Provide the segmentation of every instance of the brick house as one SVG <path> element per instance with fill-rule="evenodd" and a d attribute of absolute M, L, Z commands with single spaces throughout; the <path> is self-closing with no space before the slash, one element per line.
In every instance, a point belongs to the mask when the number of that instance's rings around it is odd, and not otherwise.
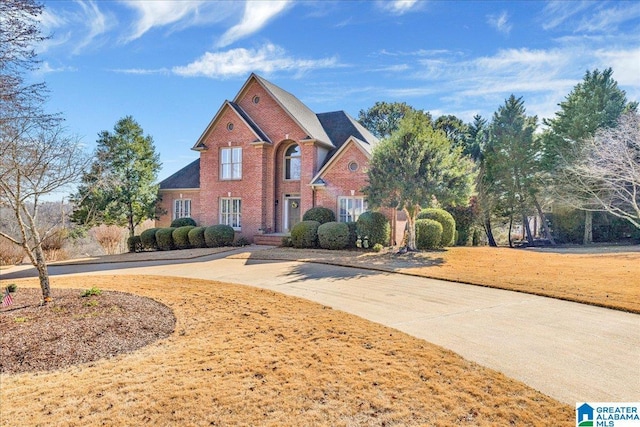
<path fill-rule="evenodd" d="M 304 212 L 315 206 L 327 207 L 335 212 L 338 221 L 354 221 L 368 207 L 361 190 L 366 184 L 366 170 L 373 146 L 378 142 L 377 138 L 344 111 L 316 114 L 293 95 L 256 74 L 251 74 L 233 100 L 224 102 L 191 150 L 200 152 L 199 158 L 160 183 L 161 206 L 167 213 L 156 222 L 159 227 L 168 226 L 174 218 L 191 217 L 200 225 L 228 224 L 249 241 L 268 242 L 267 235 L 286 233 L 300 220 Z M 395 210 L 386 211 L 392 224 L 394 240 L 399 240 L 405 225 L 399 227 Z"/>

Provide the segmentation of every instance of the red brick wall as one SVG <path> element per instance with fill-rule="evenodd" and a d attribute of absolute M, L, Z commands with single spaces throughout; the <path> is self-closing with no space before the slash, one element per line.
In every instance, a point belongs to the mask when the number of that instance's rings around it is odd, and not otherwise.
<path fill-rule="evenodd" d="M 200 206 L 200 201 L 199 190 L 187 190 L 161 190 L 160 192 L 162 199 L 159 205 L 167 214 L 161 216 L 156 222 L 156 227 L 168 227 L 173 219 L 174 200 L 182 198 L 183 199 L 191 199 L 191 217 L 200 225 L 202 225 L 199 219 L 201 217 Z"/>

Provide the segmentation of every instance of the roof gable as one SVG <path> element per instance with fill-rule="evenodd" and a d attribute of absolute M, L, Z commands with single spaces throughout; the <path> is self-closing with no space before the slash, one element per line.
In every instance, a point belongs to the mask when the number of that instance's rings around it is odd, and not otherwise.
<path fill-rule="evenodd" d="M 328 156 L 326 161 L 319 171 L 313 178 L 310 183 L 312 185 L 321 185 L 323 182 L 322 177 L 332 166 L 335 161 L 339 158 L 341 153 L 346 151 L 350 145 L 354 145 L 363 152 L 369 160 L 371 156 L 370 144 L 355 137 L 351 136 L 337 149 Z"/>
<path fill-rule="evenodd" d="M 226 100 L 214 116 L 205 130 L 201 135 L 194 146 L 193 145 L 192 150 L 201 151 L 208 149 L 205 142 L 207 136 L 216 123 L 219 117 L 221 117 L 226 108 L 230 108 L 247 126 L 257 138 L 252 142 L 267 142 L 271 143 L 271 141 L 268 137 L 260 128 L 238 104 Z"/>
<path fill-rule="evenodd" d="M 276 85 L 261 77 L 254 73 L 252 73 L 234 99 L 234 102 L 238 102 L 242 94 L 252 81 L 257 81 L 267 92 L 307 135 L 310 139 L 314 139 L 327 145 L 332 145 L 331 140 L 314 112 L 295 96 Z"/>

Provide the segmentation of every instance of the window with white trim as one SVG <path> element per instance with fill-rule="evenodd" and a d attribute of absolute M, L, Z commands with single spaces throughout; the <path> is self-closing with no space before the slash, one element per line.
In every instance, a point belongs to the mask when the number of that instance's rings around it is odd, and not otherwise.
<path fill-rule="evenodd" d="M 175 199 L 174 202 L 173 219 L 191 217 L 191 199 Z"/>
<path fill-rule="evenodd" d="M 285 153 L 285 180 L 300 180 L 301 172 L 301 153 L 300 148 L 296 143 L 287 149 Z"/>
<path fill-rule="evenodd" d="M 338 197 L 338 205 L 339 211 L 338 220 L 341 222 L 355 222 L 361 214 L 367 210 L 367 203 L 364 199 L 364 197 Z"/>
<path fill-rule="evenodd" d="M 223 180 L 234 180 L 242 178 L 242 147 L 229 147 L 227 148 L 222 148 L 220 155 L 220 178 Z"/>
<path fill-rule="evenodd" d="M 241 198 L 220 198 L 220 224 L 228 225 L 232 227 L 236 230 L 241 230 Z"/>

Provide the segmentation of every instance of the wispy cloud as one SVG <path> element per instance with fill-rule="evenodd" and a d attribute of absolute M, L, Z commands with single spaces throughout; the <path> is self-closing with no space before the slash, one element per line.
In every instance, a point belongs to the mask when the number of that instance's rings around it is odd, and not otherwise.
<path fill-rule="evenodd" d="M 263 1 L 246 1 L 243 17 L 240 22 L 232 27 L 223 34 L 217 45 L 219 47 L 225 47 L 240 39 L 245 37 L 258 31 L 266 25 L 271 20 L 283 12 L 291 3 L 289 0 L 281 0 Z"/>
<path fill-rule="evenodd" d="M 102 13 L 94 1 L 89 1 L 87 2 L 78 2 L 82 10 L 82 14 L 84 17 L 84 21 L 88 32 L 85 36 L 75 48 L 74 53 L 78 53 L 88 46 L 92 44 L 96 38 L 110 30 L 115 24 L 115 19 Z"/>
<path fill-rule="evenodd" d="M 553 29 L 563 24 L 572 17 L 592 6 L 593 2 L 585 1 L 577 1 L 555 0 L 547 3 L 543 9 L 541 18 L 543 22 L 542 25 L 543 29 L 548 30 Z"/>
<path fill-rule="evenodd" d="M 617 30 L 623 24 L 637 19 L 640 15 L 640 3 L 627 1 L 619 2 L 568 1 L 561 0 L 548 2 L 541 13 L 542 27 L 546 30 L 555 29 L 561 27 L 575 33 L 609 33 Z"/>
<path fill-rule="evenodd" d="M 577 32 L 608 32 L 617 30 L 620 25 L 631 20 L 634 20 L 640 17 L 640 3 L 634 2 L 616 2 L 614 7 L 605 7 L 598 9 L 592 16 L 584 17 L 576 29 Z"/>
<path fill-rule="evenodd" d="M 385 0 L 379 0 L 377 3 L 378 7 L 385 11 L 389 12 L 395 15 L 402 15 L 406 13 L 417 9 L 421 2 L 418 0 L 395 0 L 391 1 Z"/>
<path fill-rule="evenodd" d="M 48 61 L 44 61 L 35 73 L 37 75 L 41 75 L 60 72 L 74 72 L 78 70 L 74 67 L 66 66 L 54 67 L 50 65 Z"/>
<path fill-rule="evenodd" d="M 236 76 L 246 75 L 254 71 L 269 74 L 278 71 L 293 71 L 299 73 L 321 68 L 333 68 L 342 66 L 335 57 L 318 59 L 302 59 L 289 56 L 284 49 L 273 44 L 267 44 L 257 49 L 251 49 L 239 48 L 221 52 L 207 52 L 195 61 L 187 65 L 174 67 L 171 72 L 180 76 L 193 77 L 199 76 L 220 79 Z"/>
<path fill-rule="evenodd" d="M 509 23 L 509 14 L 505 11 L 503 11 L 499 14 L 492 14 L 487 16 L 487 23 L 501 33 L 508 35 L 512 28 L 512 24 Z"/>

